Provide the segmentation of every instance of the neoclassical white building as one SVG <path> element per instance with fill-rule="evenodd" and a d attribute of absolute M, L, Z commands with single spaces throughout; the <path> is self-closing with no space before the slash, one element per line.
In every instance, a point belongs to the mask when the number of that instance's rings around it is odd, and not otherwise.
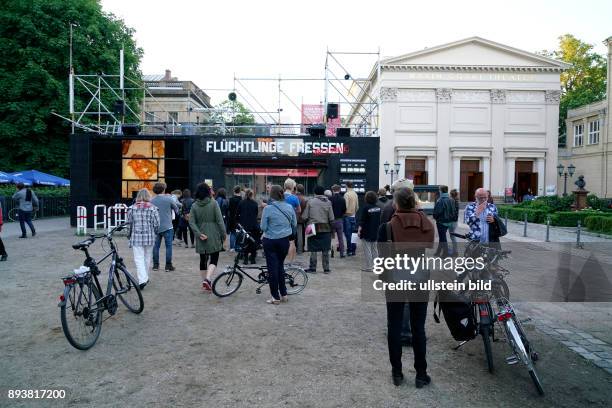
<path fill-rule="evenodd" d="M 377 95 L 379 108 L 380 163 L 400 163 L 399 175 L 414 179 L 416 184 L 445 184 L 460 191 L 462 200 L 472 199 L 475 188 L 482 186 L 491 190 L 494 196 L 503 196 L 506 188 L 512 188 L 515 183 L 520 195 L 530 188 L 534 194 L 555 193 L 557 181 L 557 155 L 560 85 L 560 73 L 569 66 L 564 63 L 477 37 L 467 39 L 383 60 L 373 69 L 366 87 L 359 98 L 365 102 L 367 95 Z M 378 184 L 385 185 L 390 181 L 381 164 Z M 354 109 L 349 120 L 356 126 L 363 116 Z"/>

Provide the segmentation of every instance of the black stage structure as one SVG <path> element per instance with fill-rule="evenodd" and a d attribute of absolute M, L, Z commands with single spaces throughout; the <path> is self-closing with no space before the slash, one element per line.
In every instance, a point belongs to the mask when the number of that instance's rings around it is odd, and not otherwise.
<path fill-rule="evenodd" d="M 134 191 L 144 186 L 151 187 L 158 179 L 168 184 L 168 191 L 188 188 L 193 191 L 199 182 L 207 181 L 216 189 L 224 187 L 230 196 L 233 187 L 237 184 L 251 188 L 259 195 L 265 193 L 265 185 L 269 183 L 280 184 L 289 176 L 306 186 L 307 194 L 311 194 L 316 183 L 328 188 L 333 184 L 343 185 L 350 180 L 362 199 L 364 191 L 379 189 L 379 137 L 252 136 L 248 135 L 161 135 L 157 134 L 117 135 L 78 132 L 71 135 L 71 224 L 76 226 L 76 206 L 85 206 L 90 215 L 97 204 L 112 205 L 118 203 L 131 203 Z M 88 217 L 88 226 L 92 225 L 92 218 Z"/>

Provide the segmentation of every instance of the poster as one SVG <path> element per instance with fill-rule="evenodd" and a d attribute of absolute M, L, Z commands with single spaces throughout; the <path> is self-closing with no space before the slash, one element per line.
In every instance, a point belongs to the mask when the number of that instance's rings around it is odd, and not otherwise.
<path fill-rule="evenodd" d="M 151 190 L 153 186 L 156 182 L 162 182 L 165 177 L 165 142 L 162 140 L 122 140 L 122 194 L 123 198 L 132 198 L 134 192 L 144 188 Z"/>

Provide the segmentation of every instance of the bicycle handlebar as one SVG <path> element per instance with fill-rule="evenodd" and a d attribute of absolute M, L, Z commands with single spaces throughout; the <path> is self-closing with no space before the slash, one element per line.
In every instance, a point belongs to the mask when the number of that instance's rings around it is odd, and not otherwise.
<path fill-rule="evenodd" d="M 123 223 L 111 229 L 108 233 L 96 235 L 91 234 L 89 238 L 76 244 L 71 245 L 76 250 L 80 249 L 84 249 L 88 247 L 94 243 L 96 239 L 107 238 L 111 238 L 114 233 L 121 231 L 127 226 L 127 223 Z"/>
<path fill-rule="evenodd" d="M 459 238 L 466 239 L 466 240 L 470 238 L 466 235 L 458 234 L 459 233 L 450 232 L 450 235 L 454 236 Z"/>

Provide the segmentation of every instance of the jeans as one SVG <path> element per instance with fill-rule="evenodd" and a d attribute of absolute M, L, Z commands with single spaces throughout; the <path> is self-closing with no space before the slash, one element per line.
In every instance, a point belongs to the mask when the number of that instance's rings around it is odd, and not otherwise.
<path fill-rule="evenodd" d="M 0 236 L 0 256 L 7 256 L 7 251 L 6 253 L 5 247 L 1 238 Z"/>
<path fill-rule="evenodd" d="M 297 253 L 300 254 L 304 252 L 305 232 L 305 227 L 303 223 L 298 223 L 297 226 L 296 248 Z"/>
<path fill-rule="evenodd" d="M 188 245 L 188 237 L 190 237 L 192 247 L 194 244 L 194 233 L 190 226 L 187 224 L 188 225 L 181 226 L 179 230 L 181 234 L 186 246 Z"/>
<path fill-rule="evenodd" d="M 436 256 L 440 255 L 443 256 L 447 256 L 448 252 L 447 235 L 448 227 L 438 222 L 437 221 L 436 225 L 438 233 L 439 244 L 437 249 L 435 253 Z"/>
<path fill-rule="evenodd" d="M 280 300 L 280 296 L 287 296 L 287 291 L 285 281 L 284 261 L 287 255 L 289 248 L 289 242 L 288 238 L 273 239 L 263 238 L 263 247 L 269 276 L 268 278 L 270 290 L 272 297 L 277 300 Z"/>
<path fill-rule="evenodd" d="M 332 231 L 336 234 L 338 241 L 339 251 L 341 255 L 345 255 L 345 243 L 344 230 L 343 223 L 344 225 L 343 219 L 337 219 L 332 222 Z"/>
<path fill-rule="evenodd" d="M 18 214 L 20 226 L 22 232 L 22 236 L 26 236 L 26 231 L 25 224 L 27 223 L 33 235 L 34 233 L 35 235 L 35 229 L 32 222 L 32 213 L 33 212 L 29 211 L 18 210 Z"/>
<path fill-rule="evenodd" d="M 364 269 L 372 272 L 374 259 L 378 257 L 378 249 L 376 241 L 368 241 L 362 239 L 361 243 L 362 242 L 365 254 L 365 260 Z"/>
<path fill-rule="evenodd" d="M 330 259 L 330 251 L 323 251 L 321 252 L 322 256 L 322 264 L 324 271 L 330 271 L 329 261 Z M 310 255 L 309 269 L 314 270 L 312 271 L 316 270 L 317 260 L 317 256 L 318 252 L 311 252 Z"/>
<path fill-rule="evenodd" d="M 236 234 L 234 230 L 232 230 L 229 235 L 230 247 L 230 249 L 235 249 L 236 235 Z"/>
<path fill-rule="evenodd" d="M 344 235 L 346 239 L 347 249 L 347 254 L 355 255 L 356 248 L 356 244 L 351 243 L 351 239 L 352 233 L 356 231 L 356 220 L 355 216 L 345 216 L 343 219 L 343 225 Z"/>
<path fill-rule="evenodd" d="M 414 367 L 418 376 L 426 374 L 427 365 L 426 360 L 426 344 L 425 325 L 428 303 L 426 302 L 410 302 L 410 322 L 412 333 L 412 345 L 414 356 Z M 402 346 L 401 339 L 402 323 L 404 319 L 404 302 L 387 302 L 388 341 L 389 357 L 392 368 L 392 374 L 397 375 L 402 374 Z"/>
<path fill-rule="evenodd" d="M 134 261 L 136 266 L 137 276 L 139 284 L 148 282 L 149 278 L 148 273 L 151 267 L 152 255 L 153 250 L 153 246 L 133 246 Z"/>
<path fill-rule="evenodd" d="M 169 230 L 162 232 L 157 235 L 155 245 L 153 251 L 153 261 L 154 265 L 159 265 L 159 254 L 161 243 L 162 237 L 165 241 L 166 254 L 165 252 L 166 265 L 172 264 L 172 244 L 174 232 L 173 229 L 169 229 Z"/>

